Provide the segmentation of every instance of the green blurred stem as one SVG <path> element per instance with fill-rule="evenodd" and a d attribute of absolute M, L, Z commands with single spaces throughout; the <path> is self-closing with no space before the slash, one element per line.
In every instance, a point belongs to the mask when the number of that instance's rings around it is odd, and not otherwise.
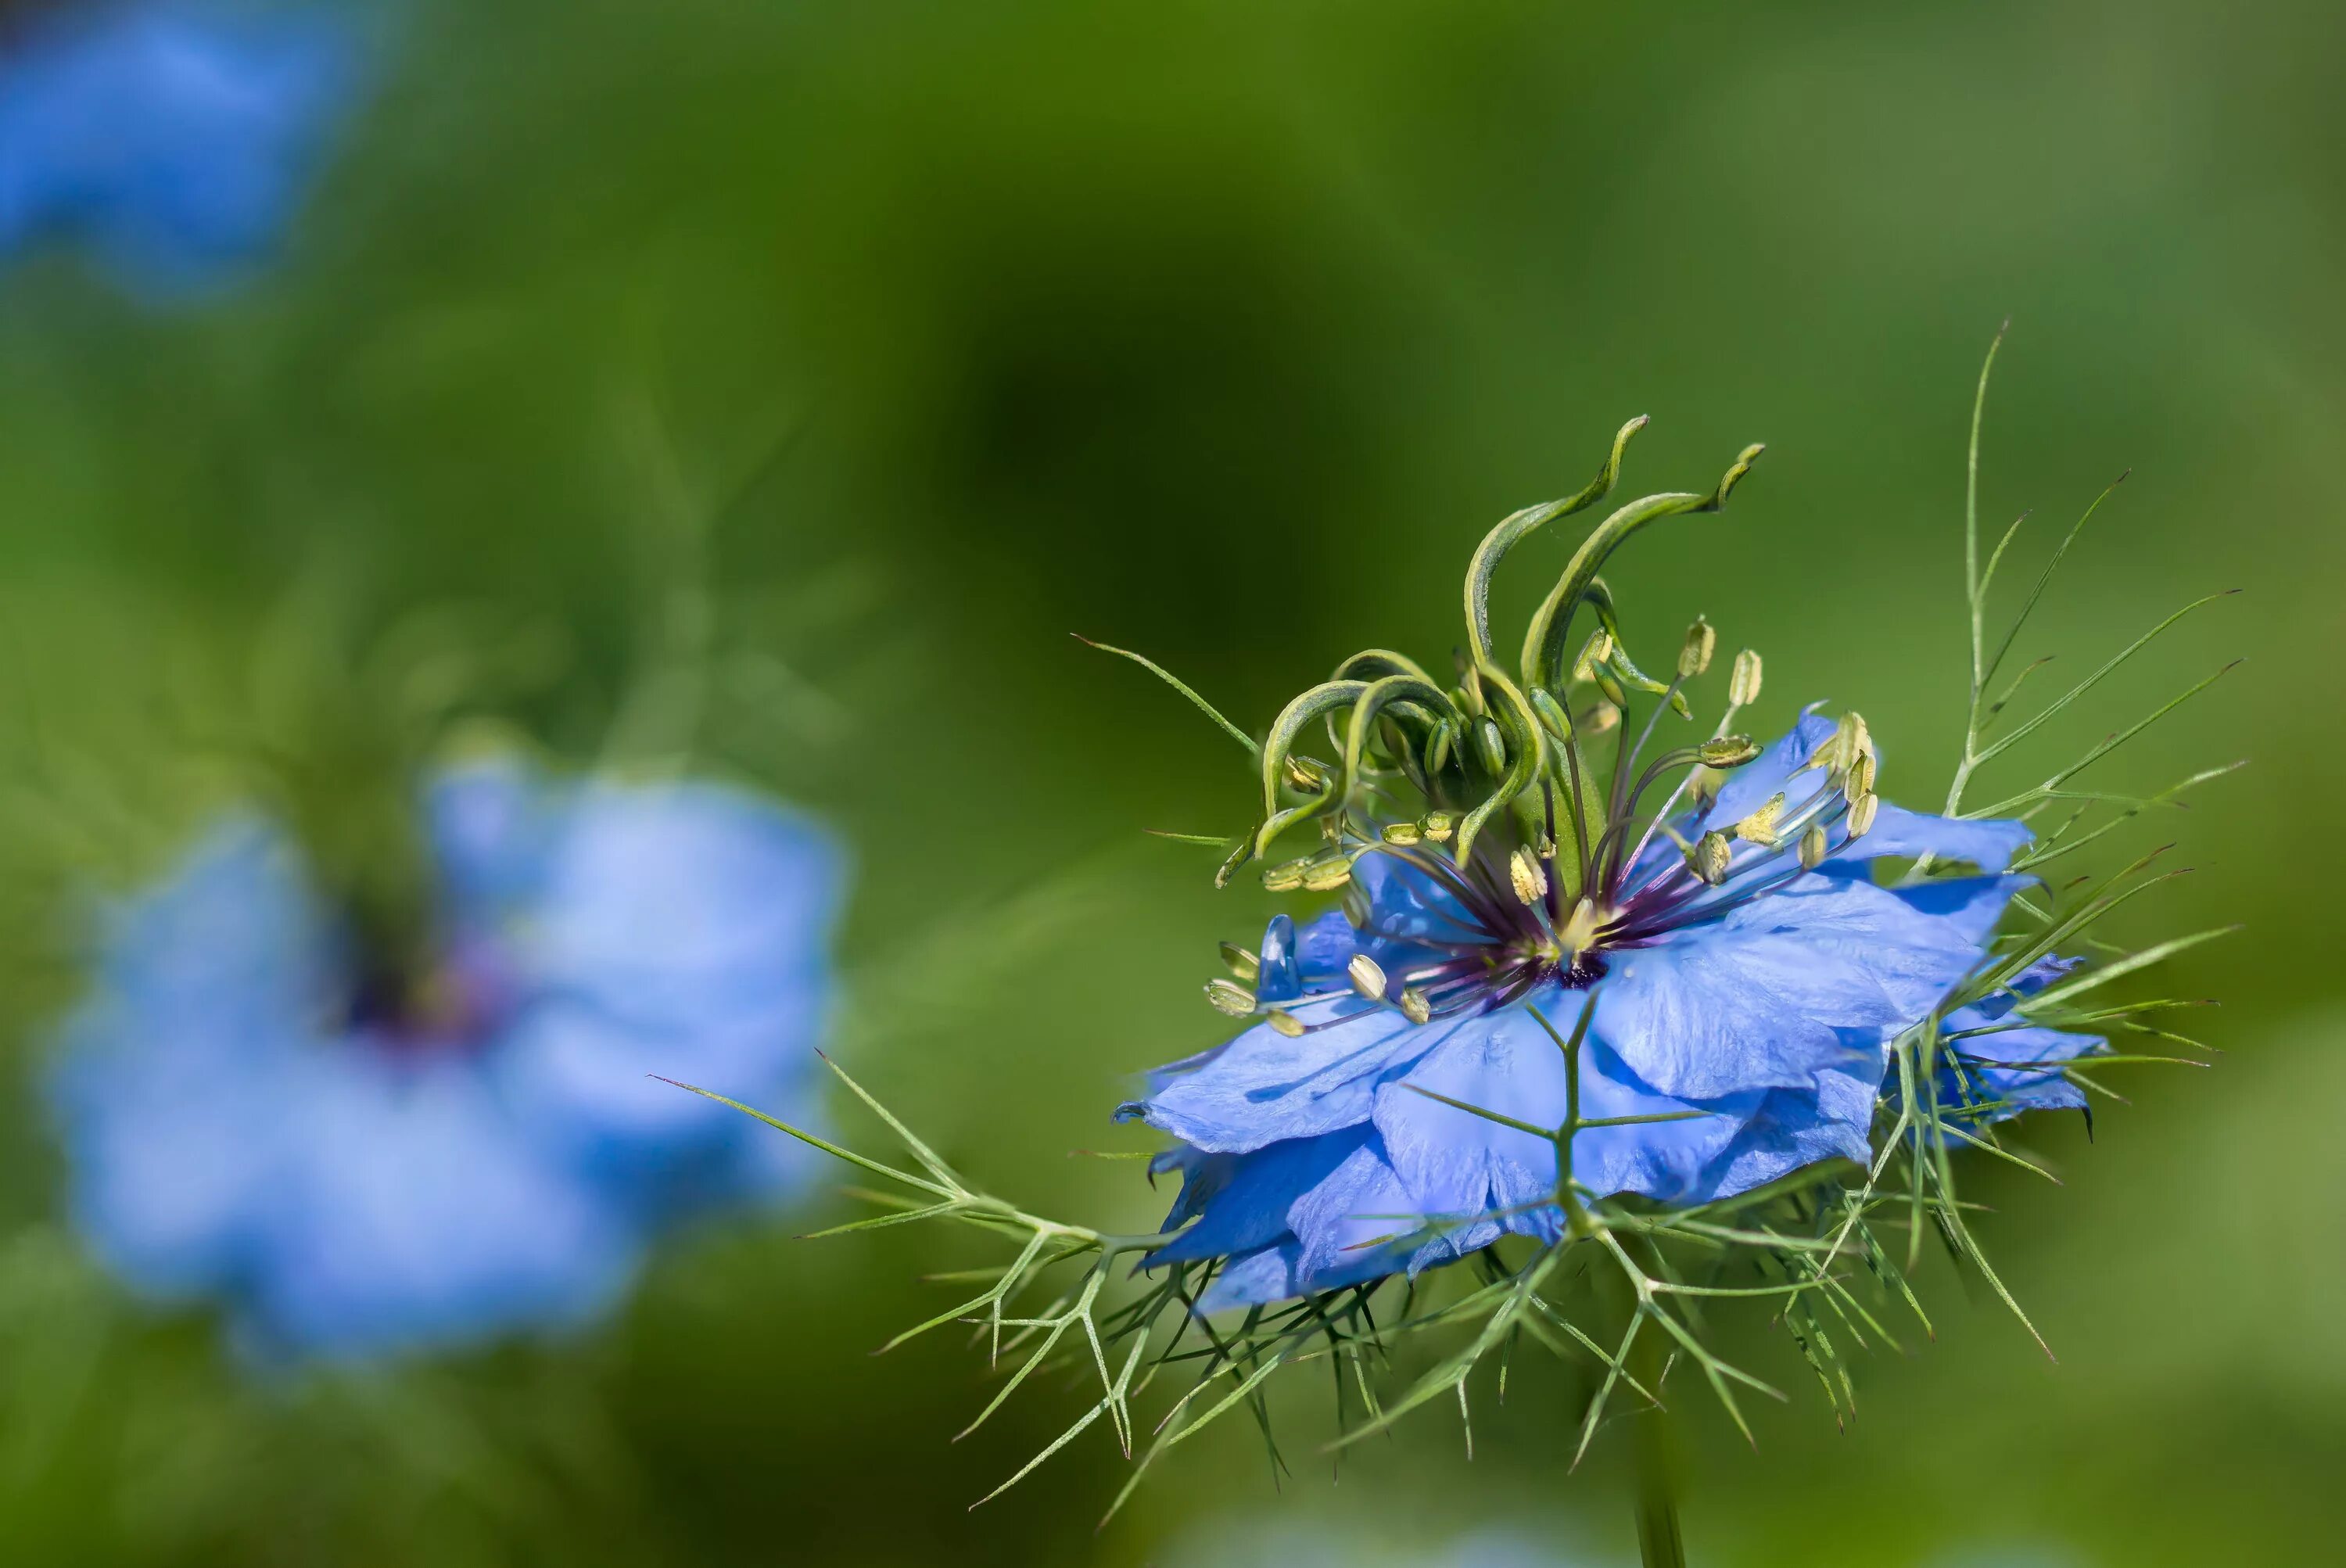
<path fill-rule="evenodd" d="M 1678 1512 L 1678 1469 L 1666 1408 L 1657 1403 L 1633 1417 L 1633 1449 L 1636 1489 L 1635 1502 L 1641 1561 L 1645 1568 L 1684 1568 L 1685 1559 Z M 1641 1335 L 1632 1352 L 1639 1381 L 1658 1392 L 1665 1357 L 1663 1335 Z"/>

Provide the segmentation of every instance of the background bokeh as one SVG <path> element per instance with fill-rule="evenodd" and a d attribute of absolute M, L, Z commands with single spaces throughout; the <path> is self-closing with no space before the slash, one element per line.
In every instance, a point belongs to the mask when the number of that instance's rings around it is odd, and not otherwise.
<path fill-rule="evenodd" d="M 2346 184 L 2339 7 L 2151 0 L 1951 5 L 1169 5 L 508 0 L 408 8 L 281 260 L 228 297 L 172 309 L 128 301 L 64 254 L 20 260 L 0 280 L 0 714 L 5 742 L 0 1009 L 25 1086 L 75 980 L 76 901 L 153 873 L 223 788 L 150 713 L 191 668 L 238 667 L 308 595 L 354 640 L 452 603 L 558 633 L 560 668 L 505 708 L 551 748 L 589 755 L 662 616 L 678 550 L 710 551 L 729 635 L 772 648 L 777 676 L 710 724 L 708 765 L 805 802 L 841 824 L 861 869 L 841 958 L 856 995 L 840 1045 L 860 1075 L 967 1170 L 1035 1205 L 1136 1229 L 1155 1217 L 1134 1166 L 1068 1156 L 1146 1144 L 1105 1119 L 1137 1069 L 1210 1043 L 1220 1022 L 1196 999 L 1217 939 L 1260 930 L 1261 895 L 1209 889 L 1210 856 L 1138 830 L 1232 831 L 1248 815 L 1243 759 L 1172 696 L 1067 633 L 1148 651 L 1250 726 L 1355 647 L 1449 647 L 1464 554 L 1500 514 L 1578 485 L 1623 418 L 1650 412 L 1626 484 L 1700 489 L 1751 439 L 1770 450 L 1729 513 L 1658 529 L 1612 575 L 1651 647 L 1698 610 L 1768 657 L 1768 722 L 1816 696 L 1862 708 L 1889 756 L 1888 793 L 1933 803 L 1960 735 L 1963 441 L 1980 353 L 2009 312 L 1982 472 L 1987 520 L 2039 508 L 2025 569 L 2106 482 L 2132 468 L 2055 584 L 2033 640 L 2074 677 L 2179 602 L 2218 586 L 2248 590 L 2181 626 L 2035 755 L 2046 766 L 2237 654 L 2249 662 L 2108 767 L 2113 784 L 2151 786 L 2239 756 L 2255 763 L 2145 830 L 2199 871 L 2128 913 L 2134 935 L 2246 922 L 2173 965 L 2174 995 L 2220 994 L 2212 1069 L 2133 1069 L 2134 1105 L 2030 1129 L 2066 1186 L 1974 1168 L 1988 1245 L 2061 1358 L 2050 1365 L 2000 1308 L 1935 1280 L 1936 1342 L 1873 1354 L 1845 1430 L 1764 1321 L 1723 1329 L 1795 1398 L 1759 1412 L 1757 1452 L 1690 1401 L 1688 1534 L 1698 1563 L 2312 1562 L 2346 1529 L 2346 1329 L 2341 1326 L 2346 986 L 2336 955 L 2341 417 L 2346 415 Z M 818 1212 L 710 1226 L 666 1250 L 623 1318 L 583 1339 L 333 1378 L 255 1377 L 200 1315 L 140 1308 L 94 1271 L 59 1220 L 59 1156 L 29 1085 L 0 1113 L 0 1538 L 21 1563 L 1152 1563 L 1207 1532 L 1325 1518 L 1404 1545 L 1502 1525 L 1617 1553 L 1628 1546 L 1614 1456 L 1564 1474 L 1572 1379 L 1533 1372 L 1477 1421 L 1472 1463 L 1443 1410 L 1331 1467 L 1316 1451 L 1323 1389 L 1290 1390 L 1289 1476 L 1241 1421 L 1178 1452 L 1121 1519 L 1093 1532 L 1124 1466 L 1099 1431 L 986 1509 L 964 1511 L 1080 1408 L 1046 1388 L 961 1445 L 946 1442 L 985 1396 L 982 1367 L 948 1337 L 872 1361 L 864 1351 L 944 1303 L 917 1276 L 979 1255 L 911 1231 L 799 1245 Z M 1500 590 L 1520 615 L 1566 547 L 1550 540 Z"/>

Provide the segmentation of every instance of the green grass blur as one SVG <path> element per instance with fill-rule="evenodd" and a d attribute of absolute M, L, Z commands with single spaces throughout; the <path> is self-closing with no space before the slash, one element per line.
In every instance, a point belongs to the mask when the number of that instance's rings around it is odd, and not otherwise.
<path fill-rule="evenodd" d="M 1243 759 L 1174 697 L 1068 632 L 1150 653 L 1250 726 L 1354 647 L 1449 648 L 1466 552 L 1501 514 L 1580 484 L 1622 419 L 1650 412 L 1625 484 L 1702 489 L 1748 440 L 1770 449 L 1729 513 L 1656 529 L 1609 575 L 1650 649 L 1698 610 L 1769 660 L 1763 728 L 1819 696 L 1862 708 L 1889 757 L 1888 794 L 1934 805 L 1961 735 L 1963 444 L 1979 355 L 2010 313 L 1982 463 L 1984 525 L 2037 508 L 2015 586 L 2103 485 L 2129 467 L 2021 647 L 2072 678 L 2188 597 L 2247 589 L 2180 627 L 2035 755 L 2048 767 L 2234 655 L 2250 662 L 2107 766 L 2112 785 L 2149 786 L 2240 756 L 2255 764 L 2145 830 L 2199 871 L 2132 917 L 2132 935 L 2247 922 L 2173 965 L 2174 994 L 2222 996 L 2212 1069 L 2133 1069 L 2135 1104 L 2031 1130 L 2066 1186 L 1974 1166 L 1987 1244 L 2061 1358 L 2051 1365 L 1994 1301 L 1934 1280 L 1935 1342 L 1872 1355 L 1847 1430 L 1762 1322 L 1724 1329 L 1794 1400 L 1760 1412 L 1758 1452 L 1689 1397 L 1688 1535 L 1699 1563 L 1923 1564 L 1949 1552 L 2029 1545 L 2097 1565 L 2326 1561 L 2346 1522 L 2346 1350 L 2337 1230 L 2346 989 L 2322 886 L 2337 874 L 2341 530 L 2346 13 L 2329 4 L 1467 5 L 513 0 L 422 7 L 281 268 L 231 301 L 182 317 L 134 310 L 54 258 L 0 278 L 0 706 L 11 772 L 0 830 L 0 1018 L 27 1074 L 75 981 L 56 945 L 76 892 L 150 872 L 223 787 L 146 716 L 192 667 L 238 668 L 291 596 L 325 579 L 356 637 L 454 601 L 559 632 L 564 671 L 507 708 L 546 746 L 590 755 L 643 638 L 678 511 L 714 510 L 730 634 L 771 644 L 815 691 L 713 726 L 709 761 L 830 812 L 862 867 L 843 956 L 862 1003 L 844 1051 L 865 1081 L 968 1170 L 1035 1205 L 1135 1228 L 1155 1217 L 1134 1166 L 1067 1156 L 1145 1143 L 1105 1120 L 1135 1070 L 1210 1043 L 1220 1022 L 1196 999 L 1217 939 L 1260 930 L 1261 895 L 1209 890 L 1210 857 L 1138 830 L 1233 831 L 1249 819 Z M 0 1559 L 32 1563 L 1147 1563 L 1207 1514 L 1316 1514 L 1428 1541 L 1495 1519 L 1625 1547 L 1616 1461 L 1562 1473 L 1573 1380 L 1527 1369 L 1505 1408 L 1478 1409 L 1472 1465 L 1444 1410 L 1331 1470 L 1315 1447 L 1323 1388 L 1290 1390 L 1294 1474 L 1278 1485 L 1245 1422 L 1177 1453 L 1124 1518 L 1093 1533 L 1124 1467 L 1098 1431 L 996 1503 L 964 1511 L 1079 1410 L 1077 1392 L 1046 1386 L 955 1447 L 987 1384 L 950 1337 L 872 1361 L 863 1352 L 944 1303 L 916 1276 L 979 1254 L 908 1231 L 800 1246 L 808 1214 L 708 1229 L 668 1248 L 623 1320 L 577 1345 L 473 1356 L 402 1376 L 256 1384 L 197 1315 L 145 1312 L 93 1276 L 57 1226 L 57 1156 L 31 1088 L 1 1112 Z M 1498 596 L 1520 616 L 1569 545 L 1531 546 Z"/>

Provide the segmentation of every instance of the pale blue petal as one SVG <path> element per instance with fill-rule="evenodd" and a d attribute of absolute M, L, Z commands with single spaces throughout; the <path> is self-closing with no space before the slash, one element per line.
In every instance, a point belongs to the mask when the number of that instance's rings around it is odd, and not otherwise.
<path fill-rule="evenodd" d="M 261 1341 L 318 1355 L 371 1357 L 430 1346 L 478 1342 L 520 1328 L 559 1328 L 589 1321 L 609 1308 L 632 1274 L 638 1247 L 633 1228 L 588 1188 L 520 1137 L 484 1083 L 462 1062 L 412 1066 L 349 1049 L 313 1055 L 295 1081 L 279 1085 L 292 1108 L 282 1132 L 279 1185 L 262 1211 L 262 1237 L 244 1310 Z"/>
<path fill-rule="evenodd" d="M 812 1111 L 821 1070 L 813 1054 L 827 1024 L 831 998 L 828 950 L 844 878 L 838 847 L 811 824 L 757 797 L 718 787 L 596 785 L 580 791 L 546 857 L 536 919 L 508 935 L 529 996 L 505 1033 L 492 1064 L 525 1128 L 636 1189 L 718 1180 L 745 1145 L 774 1136 L 723 1106 L 654 1080 L 652 1074 L 690 1082 L 801 1122 Z"/>
<path fill-rule="evenodd" d="M 1641 1081 L 1672 1098 L 1707 1102 L 1760 1088 L 1797 1088 L 1920 1017 L 1977 962 L 1977 952 L 1945 923 L 1913 910 L 1883 890 L 1839 879 L 1818 878 L 1755 901 L 1716 922 L 1676 933 L 1654 947 L 1617 953 L 1598 994 L 1597 1032 Z"/>
<path fill-rule="evenodd" d="M 1753 761 L 1726 772 L 1719 795 L 1706 820 L 1713 825 L 1727 826 L 1751 815 L 1780 791 L 1791 796 L 1795 789 L 1794 775 L 1805 768 L 1816 750 L 1835 733 L 1836 722 L 1810 710 L 1804 712 L 1795 725 Z M 1820 772 L 1802 776 L 1821 784 L 1824 776 Z"/>
<path fill-rule="evenodd" d="M 1297 1020 L 1326 1026 L 1290 1039 L 1265 1023 L 1250 1029 L 1199 1065 L 1118 1112 L 1126 1119 L 1137 1116 L 1184 1141 L 1208 1150 L 1242 1152 L 1288 1139 L 1317 1136 L 1363 1122 L 1371 1115 L 1377 1082 L 1439 1044 L 1461 1021 L 1414 1026 L 1394 1008 L 1369 1006 L 1349 994 L 1307 1003 L 1292 1012 Z"/>
<path fill-rule="evenodd" d="M 2012 820 L 1947 818 L 1916 812 L 1882 801 L 1866 835 L 1850 841 L 1836 828 L 1833 860 L 1858 860 L 1889 857 L 1917 858 L 1928 854 L 1942 861 L 1969 862 L 1990 873 L 2004 871 L 2017 854 L 2034 840 L 2033 831 L 2026 823 Z"/>
<path fill-rule="evenodd" d="M 1193 1210 L 1201 1216 L 1196 1224 L 1150 1256 L 1151 1266 L 1251 1251 L 1289 1235 L 1288 1210 L 1298 1196 L 1325 1180 L 1372 1135 L 1365 1125 L 1321 1137 L 1287 1141 L 1241 1156 L 1211 1156 L 1198 1167 L 1167 1221 L 1169 1228 Z"/>

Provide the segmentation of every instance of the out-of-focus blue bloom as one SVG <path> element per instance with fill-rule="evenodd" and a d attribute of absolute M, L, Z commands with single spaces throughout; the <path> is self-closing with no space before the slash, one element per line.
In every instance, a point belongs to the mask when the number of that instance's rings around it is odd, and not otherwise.
<path fill-rule="evenodd" d="M 1287 1032 L 1265 1022 L 1216 1050 L 1159 1071 L 1142 1099 L 1123 1108 L 1182 1141 L 1163 1164 L 1185 1176 L 1169 1223 L 1197 1219 L 1157 1260 L 1227 1259 L 1201 1308 L 1262 1302 L 1453 1261 L 1509 1232 L 1559 1237 L 1555 1145 L 1431 1095 L 1545 1127 L 1566 1119 L 1567 1068 L 1560 1045 L 1595 998 L 1578 1074 L 1583 1120 L 1693 1114 L 1686 1119 L 1584 1129 L 1573 1141 L 1573 1178 L 1592 1198 L 1628 1193 L 1681 1205 L 1732 1196 L 1830 1157 L 1865 1161 L 1889 1044 L 1980 964 L 1990 932 L 2024 878 L 2000 874 L 2030 837 L 2021 823 L 1939 819 L 1882 806 L 1869 833 L 1849 836 L 1844 797 L 1825 779 L 1801 779 L 1836 727 L 1811 713 L 1764 755 L 1734 774 L 1713 804 L 1678 824 L 1687 837 L 1765 811 L 1789 830 L 1738 842 L 1716 882 L 1698 878 L 1668 845 L 1630 858 L 1590 949 L 1568 964 L 1526 942 L 1522 903 L 1508 904 L 1504 867 L 1454 872 L 1398 850 L 1366 853 L 1352 869 L 1366 906 L 1360 926 L 1333 912 L 1299 932 L 1278 921 L 1265 940 L 1258 996 L 1285 1003 Z M 1355 953 L 1433 999 L 1430 1022 L 1362 1000 L 1342 981 Z M 1870 881 L 1871 860 L 1926 854 L 1974 863 L 1985 873 L 1891 890 Z M 1790 841 L 1812 826 L 1825 830 L 1829 850 L 1813 871 L 1787 861 Z"/>
<path fill-rule="evenodd" d="M 66 1023 L 53 1091 L 69 1152 L 77 1221 L 102 1257 L 132 1284 L 166 1298 L 221 1298 L 248 1341 L 265 1350 L 357 1358 L 585 1322 L 615 1302 L 653 1232 L 694 1209 L 780 1192 L 801 1172 L 790 1145 L 723 1106 L 648 1079 L 658 1072 L 807 1116 L 831 988 L 827 946 L 843 881 L 841 854 L 825 834 L 769 801 L 716 786 L 546 782 L 514 763 L 472 764 L 438 775 L 423 802 L 440 901 L 429 1006 L 371 1017 L 359 961 L 287 837 L 250 818 L 219 825 L 158 886 L 113 913 L 90 995 Z"/>
<path fill-rule="evenodd" d="M 109 272 L 139 294 L 173 298 L 219 282 L 269 252 L 304 194 L 324 135 L 352 101 L 359 77 L 359 36 L 349 17 L 327 7 L 228 5 L 216 0 L 127 0 L 123 3 L 60 8 L 0 42 L 0 255 L 15 254 L 50 239 L 84 245 Z"/>

